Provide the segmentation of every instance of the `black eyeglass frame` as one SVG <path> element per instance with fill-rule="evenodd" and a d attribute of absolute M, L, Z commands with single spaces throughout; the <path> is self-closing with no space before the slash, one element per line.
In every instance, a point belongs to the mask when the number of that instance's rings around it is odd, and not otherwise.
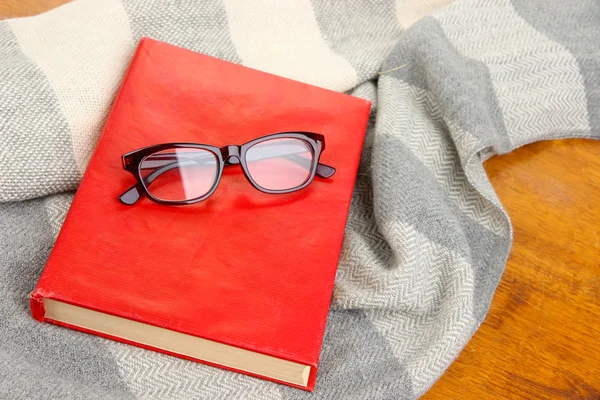
<path fill-rule="evenodd" d="M 222 174 L 225 166 L 240 164 L 245 177 L 253 187 L 262 192 L 270 194 L 282 194 L 295 192 L 308 186 L 317 175 L 323 178 L 329 178 L 334 175 L 335 171 L 333 167 L 320 163 L 320 157 L 325 148 L 325 137 L 319 133 L 295 131 L 291 132 L 281 132 L 260 137 L 241 145 L 229 145 L 221 147 L 195 143 L 167 143 L 149 146 L 122 155 L 122 162 L 123 168 L 134 176 L 137 183 L 124 192 L 118 199 L 124 204 L 132 205 L 138 201 L 142 193 L 154 202 L 166 205 L 185 205 L 197 203 L 207 199 L 215 192 L 221 180 Z M 147 186 L 163 172 L 152 177 L 158 170 L 153 172 L 144 178 L 142 174 L 142 165 L 145 158 L 160 151 L 179 148 L 190 148 L 206 150 L 212 153 L 216 158 L 218 166 L 217 173 L 214 184 L 207 193 L 200 197 L 186 200 L 163 200 L 152 195 Z M 246 154 L 248 149 L 261 142 L 279 138 L 293 138 L 302 140 L 309 144 L 313 155 L 309 177 L 302 184 L 290 189 L 276 190 L 267 189 L 256 183 L 249 172 L 246 160 Z"/>

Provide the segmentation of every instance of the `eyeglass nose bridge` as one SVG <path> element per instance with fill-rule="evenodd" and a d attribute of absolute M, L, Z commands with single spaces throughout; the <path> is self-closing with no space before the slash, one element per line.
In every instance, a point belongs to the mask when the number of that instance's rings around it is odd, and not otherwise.
<path fill-rule="evenodd" d="M 222 157 L 226 165 L 237 164 L 241 163 L 240 162 L 241 150 L 241 146 L 233 145 L 228 145 L 230 146 L 225 146 L 220 149 Z"/>

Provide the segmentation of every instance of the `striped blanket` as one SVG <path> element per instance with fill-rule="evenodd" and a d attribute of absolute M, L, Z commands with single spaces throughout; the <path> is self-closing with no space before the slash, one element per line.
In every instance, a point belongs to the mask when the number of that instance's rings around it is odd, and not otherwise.
<path fill-rule="evenodd" d="M 413 399 L 423 394 L 450 365 L 484 319 L 510 250 L 512 235 L 511 224 L 481 165 L 486 158 L 540 139 L 600 136 L 600 4 L 595 0 L 573 2 L 534 0 L 459 0 L 447 5 L 445 0 L 328 1 L 154 0 L 78 0 L 39 16 L 0 21 L 0 298 L 0 399 L 60 398 L 283 399 Z M 322 352 L 316 392 L 310 393 L 34 321 L 29 315 L 28 295 L 37 281 L 88 161 L 136 43 L 144 35 L 241 64 L 371 100 L 374 104 L 354 194 Z"/>

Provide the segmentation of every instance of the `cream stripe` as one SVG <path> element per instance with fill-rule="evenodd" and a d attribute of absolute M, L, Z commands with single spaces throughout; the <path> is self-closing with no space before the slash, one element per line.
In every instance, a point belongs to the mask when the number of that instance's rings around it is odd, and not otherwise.
<path fill-rule="evenodd" d="M 79 0 L 38 16 L 8 20 L 24 53 L 36 63 L 47 77 L 58 98 L 62 111 L 70 126 L 73 148 L 79 171 L 83 173 L 91 155 L 111 103 L 133 51 L 134 45 L 127 16 L 119 0 L 109 0 L 98 2 L 87 0 Z"/>
<path fill-rule="evenodd" d="M 407 29 L 422 18 L 430 14 L 434 11 L 452 2 L 454 0 L 396 0 L 396 14 L 399 22 L 403 29 Z"/>
<path fill-rule="evenodd" d="M 338 91 L 347 91 L 357 84 L 357 73 L 350 63 L 329 48 L 321 35 L 310 1 L 280 1 L 276 0 L 254 1 L 224 0 L 224 4 L 228 17 L 231 36 L 244 65 L 293 79 Z"/>

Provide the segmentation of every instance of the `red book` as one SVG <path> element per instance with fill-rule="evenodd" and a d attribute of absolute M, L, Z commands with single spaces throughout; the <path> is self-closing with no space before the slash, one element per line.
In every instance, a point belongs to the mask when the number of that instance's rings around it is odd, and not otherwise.
<path fill-rule="evenodd" d="M 346 222 L 370 108 L 368 101 L 261 72 L 149 39 L 141 40 L 76 196 L 30 302 L 34 318 L 200 362 L 256 376 L 308 390 L 314 390 L 320 352 Z M 171 206 L 154 203 L 144 196 L 132 207 L 119 202 L 118 197 L 136 181 L 122 166 L 122 155 L 141 147 L 168 142 L 190 142 L 221 146 L 244 143 L 267 134 L 288 131 L 316 132 L 325 136 L 326 146 L 320 160 L 338 170 L 329 180 L 316 177 L 308 187 L 290 194 L 266 194 L 255 189 L 245 178 L 239 165 L 227 167 L 216 191 L 209 199 L 192 205 Z"/>

